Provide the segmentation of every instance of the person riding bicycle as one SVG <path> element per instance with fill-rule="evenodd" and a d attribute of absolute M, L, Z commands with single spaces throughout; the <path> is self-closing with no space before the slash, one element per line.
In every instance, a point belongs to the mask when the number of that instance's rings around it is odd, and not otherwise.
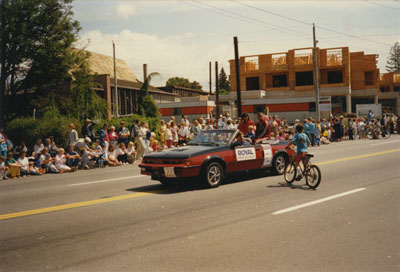
<path fill-rule="evenodd" d="M 287 148 L 290 148 L 291 145 L 294 144 L 297 146 L 296 159 L 295 164 L 297 171 L 298 175 L 295 180 L 300 180 L 302 177 L 301 168 L 300 170 L 299 164 L 302 159 L 306 158 L 307 153 L 308 151 L 308 147 L 311 143 L 308 137 L 305 133 L 303 133 L 304 128 L 302 124 L 298 124 L 296 127 L 296 134 L 293 139 L 288 145 Z"/>

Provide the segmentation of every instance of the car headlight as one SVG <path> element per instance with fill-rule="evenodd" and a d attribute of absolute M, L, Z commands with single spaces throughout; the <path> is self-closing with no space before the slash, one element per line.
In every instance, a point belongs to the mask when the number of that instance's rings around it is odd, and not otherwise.
<path fill-rule="evenodd" d="M 192 163 L 192 161 L 191 160 L 188 160 L 184 161 L 184 163 L 186 166 L 190 166 Z"/>

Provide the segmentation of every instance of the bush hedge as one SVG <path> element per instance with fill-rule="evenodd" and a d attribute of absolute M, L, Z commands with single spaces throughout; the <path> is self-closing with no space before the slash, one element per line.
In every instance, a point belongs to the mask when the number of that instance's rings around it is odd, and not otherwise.
<path fill-rule="evenodd" d="M 79 136 L 82 137 L 81 132 L 81 128 L 84 122 L 83 120 L 80 120 L 63 116 L 57 116 L 53 117 L 47 115 L 35 120 L 30 117 L 19 117 L 6 124 L 6 134 L 11 141 L 16 145 L 20 143 L 21 140 L 24 140 L 27 147 L 31 150 L 38 138 L 44 140 L 50 136 L 54 136 L 57 145 L 63 147 L 67 144 L 67 137 L 69 130 L 69 124 L 74 123 Z M 117 131 L 120 127 L 120 122 L 124 120 L 127 126 L 130 130 L 136 119 L 149 123 L 149 129 L 157 134 L 158 134 L 160 123 L 159 117 L 146 117 L 138 115 L 132 115 L 108 120 L 95 120 L 95 129 L 97 136 L 104 123 L 106 123 L 110 126 L 115 126 Z"/>

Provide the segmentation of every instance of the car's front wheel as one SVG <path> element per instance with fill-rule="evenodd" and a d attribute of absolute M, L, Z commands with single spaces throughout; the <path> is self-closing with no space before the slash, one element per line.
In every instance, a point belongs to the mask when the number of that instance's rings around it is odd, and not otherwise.
<path fill-rule="evenodd" d="M 287 164 L 284 155 L 281 154 L 276 157 L 273 162 L 273 169 L 274 173 L 281 175 L 285 172 L 286 164 Z"/>
<path fill-rule="evenodd" d="M 205 170 L 203 174 L 203 179 L 207 187 L 213 188 L 217 187 L 222 184 L 222 183 L 224 176 L 224 170 L 222 166 L 219 162 L 212 162 L 205 167 Z"/>

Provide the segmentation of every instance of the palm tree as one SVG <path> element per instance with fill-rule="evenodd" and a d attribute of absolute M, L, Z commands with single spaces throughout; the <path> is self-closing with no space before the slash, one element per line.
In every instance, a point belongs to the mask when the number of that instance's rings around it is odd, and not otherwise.
<path fill-rule="evenodd" d="M 149 91 L 150 83 L 151 79 L 155 76 L 160 76 L 160 74 L 156 72 L 153 72 L 148 75 L 139 91 L 138 98 L 138 104 L 139 108 L 138 110 L 138 114 L 143 115 L 147 117 L 159 117 L 160 115 L 159 110 L 155 102 L 154 98 L 150 95 Z"/>

